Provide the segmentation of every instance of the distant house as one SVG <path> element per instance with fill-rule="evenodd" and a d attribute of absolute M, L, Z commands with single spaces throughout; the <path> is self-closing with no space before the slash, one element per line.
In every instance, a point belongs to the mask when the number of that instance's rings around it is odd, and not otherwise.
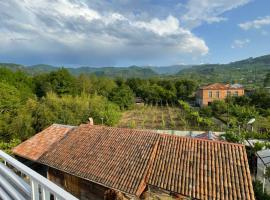
<path fill-rule="evenodd" d="M 238 84 L 229 84 L 216 83 L 201 87 L 200 87 L 196 94 L 196 103 L 201 106 L 206 106 L 210 104 L 215 100 L 223 100 L 228 96 L 240 96 L 244 95 L 244 89 L 242 85 Z"/>
<path fill-rule="evenodd" d="M 203 200 L 216 199 L 226 200 L 233 199 L 244 199 L 255 200 L 247 157 L 244 145 L 225 142 L 176 136 L 165 134 L 159 134 L 152 131 L 117 128 L 85 124 L 75 127 L 54 124 L 13 149 L 14 154 L 46 170 L 48 178 L 82 200 L 101 200 L 113 191 L 122 195 L 122 199 L 199 199 Z"/>
<path fill-rule="evenodd" d="M 135 103 L 138 105 L 144 105 L 144 100 L 140 97 L 136 97 L 135 99 Z"/>

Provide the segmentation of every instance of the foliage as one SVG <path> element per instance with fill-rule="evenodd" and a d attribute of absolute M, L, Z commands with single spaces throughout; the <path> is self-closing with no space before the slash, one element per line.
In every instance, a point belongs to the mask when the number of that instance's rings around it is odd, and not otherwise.
<path fill-rule="evenodd" d="M 197 83 L 191 80 L 185 79 L 183 80 L 179 80 L 175 82 L 175 86 L 177 94 L 178 95 L 176 95 L 178 99 L 186 99 L 192 95 L 194 93 L 197 88 Z"/>
<path fill-rule="evenodd" d="M 259 142 L 256 142 L 254 145 L 253 150 L 256 152 L 260 151 L 264 148 L 264 144 Z"/>
<path fill-rule="evenodd" d="M 202 107 L 199 111 L 200 115 L 203 117 L 212 117 L 213 113 L 212 114 L 212 110 L 210 106 L 206 106 Z"/>
<path fill-rule="evenodd" d="M 256 200 L 270 200 L 270 195 L 269 195 L 265 192 L 263 192 L 263 185 L 260 181 L 256 180 L 257 181 L 253 181 L 253 188 Z"/>
<path fill-rule="evenodd" d="M 21 100 L 21 96 L 19 90 L 17 89 L 13 86 L 6 83 L 0 82 L 0 97 L 1 95 L 0 102 L 0 113 L 3 113 L 8 111 L 12 111 L 17 108 L 18 108 L 21 103 L 20 100 Z"/>
<path fill-rule="evenodd" d="M 256 108 L 265 109 L 269 109 L 270 107 L 270 93 L 264 90 L 257 90 L 250 96 L 251 100 L 251 104 L 255 106 Z"/>
<path fill-rule="evenodd" d="M 195 65 L 189 68 L 179 71 L 178 77 L 183 77 L 198 80 L 204 83 L 209 83 L 222 82 L 231 83 L 235 82 L 246 85 L 248 87 L 262 87 L 265 81 L 264 81 L 266 73 L 269 72 L 270 60 L 270 55 L 255 58 L 251 58 L 244 60 L 227 64 L 213 64 Z"/>
<path fill-rule="evenodd" d="M 45 94 L 52 91 L 58 94 L 58 95 L 69 94 L 73 94 L 75 90 L 75 80 L 73 76 L 71 75 L 67 69 L 62 68 L 58 70 L 50 72 L 49 74 L 45 74 L 39 75 L 34 78 L 35 84 L 35 90 L 36 94 L 40 97 L 45 96 Z"/>
<path fill-rule="evenodd" d="M 225 138 L 226 141 L 234 143 L 241 143 L 243 140 L 243 136 L 238 134 L 234 134 L 237 132 L 231 130 L 227 130 L 226 133 L 221 135 L 221 136 Z"/>
<path fill-rule="evenodd" d="M 0 141 L 0 149 L 4 151 L 9 154 L 11 154 L 11 149 L 15 147 L 22 142 L 18 139 L 13 139 L 9 142 Z"/>
<path fill-rule="evenodd" d="M 114 125 L 118 121 L 120 117 L 120 113 L 118 107 L 111 103 L 105 98 L 97 95 L 91 96 L 84 94 L 80 96 L 76 96 L 66 95 L 59 97 L 53 93 L 49 93 L 46 98 L 44 98 L 38 103 L 38 107 L 33 110 L 33 116 L 36 116 L 35 120 L 36 124 L 34 125 L 37 130 L 41 130 L 45 127 L 53 123 L 76 125 L 78 125 L 81 123 L 86 123 L 89 117 L 93 118 L 95 123 L 101 123 L 103 117 L 104 124 L 109 125 Z"/>
<path fill-rule="evenodd" d="M 213 101 L 211 105 L 212 111 L 213 114 L 217 116 L 222 114 L 226 113 L 227 109 L 227 105 L 224 101 L 220 101 L 217 100 Z"/>
<path fill-rule="evenodd" d="M 268 72 L 265 77 L 264 82 L 264 87 L 270 87 L 270 72 Z"/>
<path fill-rule="evenodd" d="M 207 130 L 211 130 L 209 129 L 213 128 L 214 123 L 213 122 L 210 118 L 200 116 L 199 112 L 193 109 L 188 103 L 183 101 L 184 100 L 180 100 L 178 101 L 181 108 L 185 111 L 186 119 L 194 126 L 196 126 L 202 129 Z"/>
<path fill-rule="evenodd" d="M 181 79 L 170 79 L 154 78 L 146 80 L 144 80 L 136 78 L 132 78 L 127 80 L 126 83 L 134 92 L 137 97 L 141 97 L 142 98 L 148 103 L 157 103 L 161 105 L 166 105 L 168 102 L 172 104 L 177 103 L 178 98 L 179 99 L 188 99 L 195 91 L 197 87 L 197 83 L 191 80 Z"/>
<path fill-rule="evenodd" d="M 266 179 L 268 179 L 269 182 L 270 180 L 270 167 L 268 167 L 267 166 L 265 175 Z"/>
<path fill-rule="evenodd" d="M 95 76 L 86 76 L 74 77 L 65 69 L 60 69 L 52 72 L 31 77 L 20 71 L 13 72 L 7 69 L 0 68 L 0 140 L 3 148 L 11 148 L 15 141 L 23 141 L 50 125 L 54 123 L 76 125 L 87 122 L 89 117 L 94 118 L 95 123 L 99 124 L 103 123 L 112 126 L 118 122 L 121 116 L 119 106 L 108 100 L 107 97 L 116 86 L 115 81 L 107 78 L 98 78 Z"/>
<path fill-rule="evenodd" d="M 122 85 L 118 87 L 114 89 L 113 89 L 109 96 L 109 100 L 115 103 L 119 106 L 121 110 L 130 109 L 134 106 L 134 96 L 133 92 L 128 86 Z"/>

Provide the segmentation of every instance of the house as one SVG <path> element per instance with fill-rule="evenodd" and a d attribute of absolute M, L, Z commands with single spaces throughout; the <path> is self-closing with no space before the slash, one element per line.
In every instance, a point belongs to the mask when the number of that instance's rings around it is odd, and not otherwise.
<path fill-rule="evenodd" d="M 144 100 L 140 97 L 136 97 L 135 99 L 135 103 L 138 105 L 144 105 Z"/>
<path fill-rule="evenodd" d="M 208 85 L 199 88 L 199 89 L 196 94 L 196 103 L 201 106 L 206 106 L 210 104 L 215 100 L 223 100 L 228 96 L 240 96 L 244 95 L 244 89 L 242 85 L 238 84 L 229 84 L 216 83 Z"/>
<path fill-rule="evenodd" d="M 22 143 L 13 149 L 13 153 L 20 158 L 25 159 L 46 170 L 46 176 L 52 181 L 56 183 L 80 199 L 89 199 L 98 200 L 114 191 L 124 199 L 145 199 L 149 197 L 163 199 L 168 196 L 172 199 L 199 199 L 203 200 L 214 199 L 240 199 L 255 200 L 247 157 L 244 145 L 225 142 L 162 134 L 156 133 L 152 131 L 110 127 L 85 124 L 75 127 L 55 124 Z"/>

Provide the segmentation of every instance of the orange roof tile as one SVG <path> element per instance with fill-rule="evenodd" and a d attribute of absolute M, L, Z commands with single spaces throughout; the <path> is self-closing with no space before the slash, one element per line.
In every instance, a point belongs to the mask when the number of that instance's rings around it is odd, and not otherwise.
<path fill-rule="evenodd" d="M 14 148 L 13 148 L 12 152 L 17 155 L 34 161 L 38 160 L 45 152 L 49 150 L 51 146 L 60 140 L 74 127 L 70 126 L 55 124 L 54 124 L 37 134 L 22 143 Z"/>
<path fill-rule="evenodd" d="M 112 128 L 101 126 L 91 126 L 87 124 L 79 126 L 58 143 L 55 147 L 45 154 L 39 159 L 39 162 L 52 167 L 91 181 L 98 183 L 107 187 L 116 189 L 125 193 L 139 196 L 144 190 L 146 186 L 145 178 L 153 151 L 154 147 L 157 143 L 159 136 L 158 134 L 148 131 L 143 131 L 131 129 Z"/>
<path fill-rule="evenodd" d="M 239 89 L 243 89 L 243 86 L 239 84 L 232 84 L 234 85 L 219 83 L 212 83 L 214 84 L 210 84 L 205 86 L 200 87 L 200 89 L 207 90 L 226 90 L 231 89 L 229 90 Z"/>
<path fill-rule="evenodd" d="M 46 148 L 39 148 L 39 142 L 31 143 L 32 138 L 20 145 L 20 152 L 16 146 L 14 153 L 26 158 L 33 158 L 32 151 L 39 150 L 35 159 L 39 162 L 51 167 L 116 190 L 129 194 L 139 196 L 143 192 L 147 185 L 150 185 L 161 188 L 170 192 L 197 199 L 222 199 L 226 200 L 235 199 L 241 199 L 254 200 L 254 196 L 245 147 L 242 145 L 225 142 L 158 134 L 151 131 L 107 127 L 103 126 L 91 126 L 87 124 L 75 128 L 55 143 L 50 149 Z M 47 139 L 56 133 L 51 129 L 45 129 Z M 21 149 L 23 147 L 28 150 Z"/>
<path fill-rule="evenodd" d="M 227 199 L 225 200 L 241 199 L 254 200 L 254 196 L 245 147 L 242 145 L 224 142 L 175 136 L 169 135 L 161 135 L 156 155 L 149 179 L 148 184 L 176 193 L 189 197 L 202 200 L 215 199 Z"/>

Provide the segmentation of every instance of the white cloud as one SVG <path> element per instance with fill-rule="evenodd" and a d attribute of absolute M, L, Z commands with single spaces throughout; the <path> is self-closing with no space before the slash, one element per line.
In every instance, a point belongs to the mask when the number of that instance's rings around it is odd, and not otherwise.
<path fill-rule="evenodd" d="M 250 42 L 250 40 L 249 39 L 245 39 L 241 40 L 237 39 L 235 40 L 234 40 L 231 46 L 231 48 L 235 49 L 236 48 L 242 48 L 249 44 Z"/>
<path fill-rule="evenodd" d="M 119 12 L 113 11 L 106 12 L 93 9 L 81 1 L 77 0 L 38 0 L 34 1 L 28 0 L 10 0 L 5 2 L 1 2 L 0 11 L 0 55 L 0 59 L 7 57 L 10 59 L 24 58 L 29 60 L 34 59 L 40 60 L 39 62 L 47 61 L 62 63 L 103 65 L 106 64 L 117 64 L 120 59 L 124 60 L 135 61 L 139 60 L 145 62 L 156 60 L 157 62 L 163 58 L 174 60 L 183 55 L 200 56 L 208 53 L 208 48 L 203 39 L 196 36 L 189 30 L 181 26 L 178 19 L 171 15 L 164 17 L 145 18 L 126 15 Z"/>
<path fill-rule="evenodd" d="M 250 2 L 252 0 L 189 0 L 186 6 L 185 6 L 187 11 L 186 12 L 181 18 L 187 27 L 192 28 L 196 27 L 200 25 L 205 22 L 210 24 L 227 20 L 226 18 L 221 16 L 222 14 L 226 12 L 244 5 Z"/>
<path fill-rule="evenodd" d="M 270 16 L 266 16 L 252 21 L 249 21 L 239 24 L 239 27 L 243 29 L 244 30 L 255 29 L 259 29 L 265 26 L 269 26 L 270 24 Z"/>
<path fill-rule="evenodd" d="M 145 28 L 143 29 L 149 30 L 161 36 L 164 35 L 176 34 L 179 33 L 180 29 L 179 24 L 179 20 L 172 16 L 168 16 L 165 20 L 160 20 L 156 18 L 151 20 L 150 22 L 146 22 L 140 21 L 134 23 L 134 25 L 140 28 Z"/>

